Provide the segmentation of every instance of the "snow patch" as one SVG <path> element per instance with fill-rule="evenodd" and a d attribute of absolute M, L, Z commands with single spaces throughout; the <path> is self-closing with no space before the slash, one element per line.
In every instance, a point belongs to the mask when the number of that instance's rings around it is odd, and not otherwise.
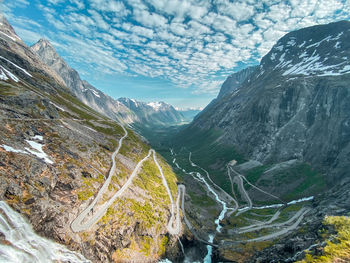
<path fill-rule="evenodd" d="M 306 43 L 306 41 L 305 41 L 297 47 L 299 47 L 299 48 L 303 47 Z"/>
<path fill-rule="evenodd" d="M 50 104 L 54 105 L 54 106 L 62 111 L 64 111 L 66 110 L 61 107 L 50 101 Z"/>
<path fill-rule="evenodd" d="M 36 156 L 41 159 L 44 159 L 45 162 L 51 164 L 53 164 L 53 161 L 49 159 L 49 158 L 46 153 L 42 150 L 43 145 L 34 141 L 30 140 L 26 140 L 26 142 L 30 145 L 32 149 L 25 147 L 25 150 L 17 149 L 14 148 L 5 144 L 1 145 L 5 150 L 5 151 L 17 153 L 27 154 L 32 154 Z M 42 136 L 38 135 L 33 138 L 35 139 L 43 139 Z"/>
<path fill-rule="evenodd" d="M 10 36 L 9 35 L 5 33 L 0 31 L 0 33 L 4 35 L 14 41 L 16 41 L 16 39 L 14 37 Z"/>
<path fill-rule="evenodd" d="M 295 38 L 292 38 L 287 42 L 287 46 L 295 46 L 296 43 Z"/>
<path fill-rule="evenodd" d="M 4 144 L 0 146 L 2 147 L 6 150 L 5 151 L 11 152 L 18 153 L 28 154 L 28 152 L 18 149 L 14 149 L 13 147 L 12 147 Z"/>
<path fill-rule="evenodd" d="M 276 53 L 272 53 L 271 55 L 271 59 L 272 61 L 275 60 L 276 56 Z"/>
<path fill-rule="evenodd" d="M 43 136 L 39 135 L 35 135 L 33 138 L 33 139 L 37 139 L 41 141 L 43 140 Z"/>
<path fill-rule="evenodd" d="M 138 102 L 134 99 L 131 99 L 132 103 L 133 102 L 136 107 L 140 107 L 139 106 Z"/>
<path fill-rule="evenodd" d="M 147 104 L 148 106 L 152 107 L 155 111 L 159 111 L 160 107 L 161 109 L 162 103 L 158 102 L 151 102 Z"/>
<path fill-rule="evenodd" d="M 283 49 L 283 45 L 280 46 L 275 47 L 275 49 L 279 50 L 277 51 L 282 51 Z"/>
<path fill-rule="evenodd" d="M 49 159 L 48 155 L 44 152 L 42 148 L 44 145 L 41 144 L 34 141 L 28 140 L 25 141 L 35 150 L 32 150 L 32 149 L 25 147 L 25 148 L 28 152 L 36 156 L 41 159 L 44 159 L 45 162 L 51 164 L 53 164 L 53 161 Z"/>
<path fill-rule="evenodd" d="M 8 77 L 10 77 L 13 81 L 18 82 L 19 82 L 19 78 L 13 74 L 13 73 L 6 69 L 2 66 L 0 66 L 1 70 L 0 76 L 1 76 L 0 78 L 3 80 L 8 80 Z"/>
<path fill-rule="evenodd" d="M 8 62 L 14 66 L 19 69 L 23 72 L 30 77 L 31 77 L 33 76 L 24 69 L 20 67 L 14 63 L 7 59 L 1 56 L 0 57 L 0 58 Z"/>
<path fill-rule="evenodd" d="M 89 89 L 96 97 L 100 98 L 100 96 L 98 92 L 92 89 Z"/>

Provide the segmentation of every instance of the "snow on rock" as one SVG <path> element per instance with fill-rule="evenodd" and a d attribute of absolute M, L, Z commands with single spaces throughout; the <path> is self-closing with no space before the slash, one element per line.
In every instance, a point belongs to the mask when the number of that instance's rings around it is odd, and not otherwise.
<path fill-rule="evenodd" d="M 10 146 L 4 144 L 0 146 L 5 149 L 5 151 L 11 152 L 18 153 L 28 154 L 28 152 L 18 149 L 16 149 Z"/>
<path fill-rule="evenodd" d="M 147 105 L 151 107 L 156 111 L 157 111 L 161 108 L 162 104 L 163 103 L 157 102 L 151 102 L 147 104 Z"/>
<path fill-rule="evenodd" d="M 17 40 L 13 37 L 1 31 L 0 32 L 1 34 L 9 38 L 14 41 L 15 41 Z"/>
<path fill-rule="evenodd" d="M 20 67 L 14 63 L 7 59 L 1 56 L 0 57 L 0 58 L 8 62 L 23 72 L 30 77 L 31 77 L 33 76 L 24 69 Z"/>
<path fill-rule="evenodd" d="M 30 145 L 32 149 L 25 147 L 26 150 L 30 153 L 36 156 L 41 159 L 44 159 L 45 162 L 51 164 L 53 164 L 53 161 L 49 159 L 48 155 L 44 152 L 42 148 L 45 145 L 30 140 L 26 140 L 26 142 Z"/>
<path fill-rule="evenodd" d="M 13 73 L 6 69 L 2 66 L 0 66 L 0 79 L 4 80 L 8 80 L 10 77 L 13 81 L 18 82 L 19 80 L 19 78 L 13 74 Z"/>
<path fill-rule="evenodd" d="M 131 99 L 131 100 L 134 104 L 137 108 L 139 106 L 138 103 L 135 99 Z"/>
<path fill-rule="evenodd" d="M 41 141 L 43 140 L 43 136 L 39 135 L 35 135 L 33 138 L 33 139 L 37 139 Z"/>
<path fill-rule="evenodd" d="M 283 49 L 283 45 L 279 46 L 276 46 L 275 49 L 279 51 L 282 51 Z"/>
<path fill-rule="evenodd" d="M 3 69 L 1 67 L 0 72 L 0 80 L 4 80 L 4 81 L 8 80 L 8 78 Z"/>
<path fill-rule="evenodd" d="M 100 98 L 100 96 L 98 92 L 92 89 L 89 89 L 96 97 Z"/>
<path fill-rule="evenodd" d="M 54 106 L 62 111 L 64 111 L 66 110 L 61 107 L 50 101 L 50 104 L 54 105 Z"/>
<path fill-rule="evenodd" d="M 10 146 L 3 144 L 4 145 L 0 145 L 5 151 L 10 152 L 26 154 L 30 154 L 34 155 L 39 158 L 44 160 L 45 162 L 49 164 L 53 164 L 53 162 L 43 150 L 42 148 L 44 145 L 31 140 L 26 140 L 26 141 L 31 147 L 32 148 L 25 147 L 25 150 L 17 149 L 14 148 Z M 42 141 L 43 140 L 43 136 L 39 135 L 37 135 L 32 138 Z"/>

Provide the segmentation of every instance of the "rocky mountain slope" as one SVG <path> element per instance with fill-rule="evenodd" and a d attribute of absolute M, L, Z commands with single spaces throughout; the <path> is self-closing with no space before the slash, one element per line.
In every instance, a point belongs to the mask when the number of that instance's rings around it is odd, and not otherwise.
<path fill-rule="evenodd" d="M 163 102 L 143 103 L 132 99 L 122 98 L 116 100 L 97 89 L 87 82 L 81 79 L 77 71 L 73 69 L 65 62 L 63 58 L 59 56 L 52 44 L 47 39 L 41 39 L 30 48 L 41 58 L 41 60 L 51 67 L 65 82 L 68 88 L 70 88 L 77 97 L 87 105 L 101 113 L 113 119 L 118 119 L 128 124 L 136 124 L 147 127 L 161 125 L 171 125 L 183 122 L 183 116 L 170 105 Z"/>
<path fill-rule="evenodd" d="M 0 143 L 0 198 L 27 218 L 37 233 L 65 245 L 72 250 L 77 251 L 93 262 L 128 262 L 132 259 L 139 262 L 154 262 L 166 255 L 171 258 L 177 258 L 179 249 L 176 235 L 169 235 L 168 224 L 172 209 L 169 194 L 175 201 L 177 196 L 177 179 L 169 165 L 158 155 L 144 159 L 151 148 L 141 140 L 138 135 L 128 128 L 124 130 L 119 124 L 84 104 L 64 84 L 61 78 L 40 60 L 38 56 L 20 40 L 4 17 L 1 15 L 0 36 Z M 95 217 L 103 207 L 107 211 L 83 231 L 73 230 L 71 224 L 90 204 L 94 204 L 92 209 L 84 218 L 84 223 Z M 2 228 L 0 236 L 1 249 L 10 250 L 14 252 L 21 247 L 7 239 L 9 228 Z M 123 188 L 122 193 L 111 205 L 105 206 L 110 199 Z M 0 207 L 2 215 L 6 214 L 6 205 Z M 169 185 L 170 191 L 165 188 L 164 181 Z M 88 85 L 82 81 L 82 87 L 86 89 Z M 160 168 L 164 173 L 165 179 L 161 177 Z M 131 173 L 134 172 L 133 180 L 129 180 Z M 116 172 L 109 176 L 110 171 Z M 122 187 L 127 183 L 129 187 Z"/>
<path fill-rule="evenodd" d="M 350 23 L 346 21 L 308 28 L 289 33 L 279 40 L 269 53 L 262 60 L 260 66 L 240 87 L 236 92 L 228 94 L 219 99 L 212 105 L 210 110 L 205 110 L 191 125 L 187 130 L 196 129 L 203 131 L 217 128 L 222 134 L 217 142 L 233 145 L 236 150 L 247 158 L 263 162 L 277 162 L 295 159 L 306 161 L 325 172 L 331 172 L 339 177 L 346 175 L 349 168 L 348 155 L 350 150 L 349 141 L 350 131 L 348 127 L 349 113 L 348 99 L 349 93 L 348 87 L 350 68 L 349 60 L 350 46 L 348 41 L 350 37 Z"/>
<path fill-rule="evenodd" d="M 279 239 L 264 239 L 271 226 L 267 226 L 266 230 L 255 225 L 269 225 L 269 221 L 262 223 L 263 212 L 256 210 L 245 217 L 237 214 L 230 214 L 224 221 L 224 230 L 216 236 L 217 240 L 236 240 L 236 244 L 218 250 L 218 258 L 243 262 L 292 262 L 299 259 L 304 255 L 303 250 L 312 246 L 314 252 L 319 250 L 326 238 L 318 236 L 325 214 L 346 215 L 350 211 L 350 207 L 345 201 L 350 192 L 349 180 L 350 132 L 349 126 L 350 112 L 349 102 L 350 64 L 350 21 L 342 21 L 334 23 L 310 27 L 289 33 L 280 39 L 267 55 L 263 57 L 259 66 L 250 72 L 238 86 L 231 82 L 232 77 L 227 80 L 218 98 L 199 114 L 190 125 L 173 137 L 173 149 L 178 152 L 177 159 L 185 162 L 190 151 L 194 162 L 206 169 L 216 183 L 239 202 L 248 205 L 271 205 L 271 194 L 286 203 L 294 199 L 310 196 L 314 196 L 312 203 L 289 209 L 289 217 L 283 216 L 292 220 L 301 207 L 309 209 L 304 219 L 299 218 L 300 225 L 293 230 L 286 231 Z M 237 240 L 243 240 L 249 238 L 257 241 L 242 247 Z M 230 229 L 238 227 L 242 228 L 241 235 Z M 233 177 L 227 167 L 234 164 Z M 280 211 L 267 209 L 266 213 L 274 214 Z M 275 217 L 267 217 L 274 221 Z M 250 232 L 246 229 L 257 230 Z M 256 219 L 259 223 L 252 223 Z"/>

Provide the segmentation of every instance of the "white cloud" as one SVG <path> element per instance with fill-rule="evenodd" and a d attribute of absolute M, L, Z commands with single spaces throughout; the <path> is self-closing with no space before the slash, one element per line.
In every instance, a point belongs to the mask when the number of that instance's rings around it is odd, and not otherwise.
<path fill-rule="evenodd" d="M 243 21 L 247 20 L 253 16 L 254 14 L 254 6 L 248 4 L 244 2 L 231 2 L 227 0 L 216 0 L 217 7 L 220 13 L 231 17 L 236 21 Z"/>
<path fill-rule="evenodd" d="M 222 80 L 216 79 L 232 72 L 238 62 L 257 61 L 270 50 L 279 38 L 289 31 L 312 25 L 350 18 L 350 0 L 245 0 L 215 0 L 211 1 L 201 0 L 65 0 L 71 4 L 64 7 L 63 0 L 40 0 L 35 5 L 53 27 L 47 28 L 44 23 L 39 22 L 15 15 L 16 8 L 24 8 L 33 3 L 26 0 L 15 0 L 4 3 L 4 9 L 21 36 L 27 41 L 35 41 L 42 35 L 54 40 L 65 55 L 77 68 L 105 72 L 112 74 L 138 75 L 168 79 L 177 87 L 192 87 L 196 94 L 214 94 Z"/>

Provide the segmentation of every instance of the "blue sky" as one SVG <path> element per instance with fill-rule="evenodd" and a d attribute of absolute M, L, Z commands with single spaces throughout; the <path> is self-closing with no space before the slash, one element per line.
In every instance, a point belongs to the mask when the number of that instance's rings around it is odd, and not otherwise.
<path fill-rule="evenodd" d="M 0 0 L 1 9 L 15 29 L 18 35 L 28 44 L 33 44 L 42 37 L 49 39 L 62 57 L 88 81 L 96 87 L 114 98 L 127 97 L 145 101 L 165 101 L 181 108 L 194 107 L 203 107 L 216 96 L 222 83 L 228 75 L 250 65 L 258 64 L 261 57 L 267 53 L 277 40 L 287 32 L 304 27 L 350 18 L 350 0 L 292 0 L 286 1 L 264 0 L 245 0 L 240 1 L 220 0 L 123 0 Z"/>

